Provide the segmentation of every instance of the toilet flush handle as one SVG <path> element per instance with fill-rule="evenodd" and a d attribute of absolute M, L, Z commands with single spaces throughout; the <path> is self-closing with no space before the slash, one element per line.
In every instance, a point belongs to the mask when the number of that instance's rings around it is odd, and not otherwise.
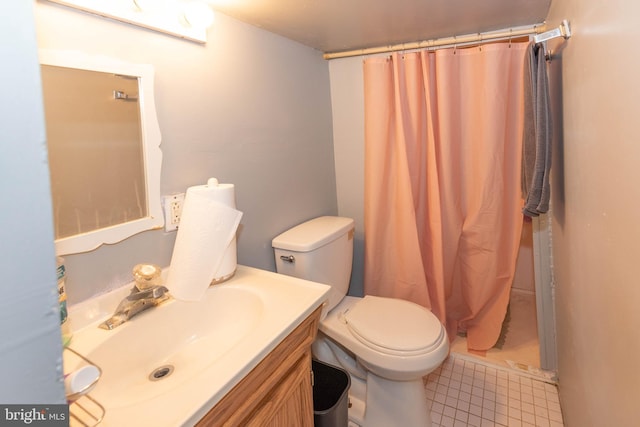
<path fill-rule="evenodd" d="M 281 255 L 280 258 L 282 260 L 285 262 L 294 263 L 295 261 L 295 257 L 292 255 L 285 256 L 287 255 L 285 255 Z"/>

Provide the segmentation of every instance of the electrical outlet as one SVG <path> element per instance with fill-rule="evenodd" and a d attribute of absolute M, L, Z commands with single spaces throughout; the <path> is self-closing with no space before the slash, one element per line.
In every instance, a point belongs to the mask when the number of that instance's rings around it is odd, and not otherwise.
<path fill-rule="evenodd" d="M 166 232 L 177 230 L 180 221 L 182 209 L 184 201 L 185 193 L 180 193 L 171 195 L 163 196 L 163 207 L 165 219 L 165 230 Z"/>

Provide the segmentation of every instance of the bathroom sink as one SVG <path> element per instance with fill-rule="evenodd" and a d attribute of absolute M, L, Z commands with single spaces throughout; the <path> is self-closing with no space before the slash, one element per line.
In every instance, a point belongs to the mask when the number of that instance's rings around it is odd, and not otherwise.
<path fill-rule="evenodd" d="M 241 286 L 230 285 L 210 290 L 202 302 L 197 304 L 172 300 L 152 311 L 141 314 L 105 335 L 111 335 L 94 349 L 86 353 L 86 357 L 102 368 L 101 387 L 97 387 L 92 396 L 98 400 L 109 400 L 112 407 L 133 405 L 166 392 L 206 368 L 235 346 L 255 329 L 264 313 L 264 306 L 259 296 L 254 292 Z M 112 363 L 116 361 L 125 363 Z"/>
<path fill-rule="evenodd" d="M 100 329 L 97 325 L 112 313 L 105 302 L 91 301 L 70 309 L 71 325 L 87 323 L 75 332 L 70 347 L 100 367 L 103 374 L 90 395 L 105 408 L 105 418 L 100 425 L 113 426 L 141 425 L 168 426 L 191 425 L 205 414 L 303 320 L 324 302 L 327 296 L 329 287 L 311 282 L 239 265 L 236 275 L 230 281 L 210 287 L 200 302 L 183 302 L 172 299 L 140 314 L 113 330 Z M 73 363 L 65 361 L 65 373 L 74 369 Z M 91 316 L 92 324 L 85 319 Z"/>

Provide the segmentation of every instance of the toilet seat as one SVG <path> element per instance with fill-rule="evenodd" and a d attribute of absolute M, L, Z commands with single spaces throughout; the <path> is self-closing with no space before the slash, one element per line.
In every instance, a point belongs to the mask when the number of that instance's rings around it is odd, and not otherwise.
<path fill-rule="evenodd" d="M 428 353 L 440 346 L 444 338 L 444 329 L 437 317 L 424 307 L 408 301 L 396 299 L 372 296 L 366 296 L 343 313 L 342 318 L 352 335 L 366 346 L 384 354 L 400 356 L 412 356 Z"/>
<path fill-rule="evenodd" d="M 396 381 L 407 381 L 420 378 L 439 366 L 447 355 L 449 350 L 449 342 L 444 326 L 425 308 L 419 308 L 418 312 L 414 311 L 417 304 L 388 298 L 367 296 L 363 298 L 347 296 L 320 322 L 318 340 L 326 340 L 330 346 L 336 345 L 353 355 L 355 362 L 369 372 L 386 379 Z"/>

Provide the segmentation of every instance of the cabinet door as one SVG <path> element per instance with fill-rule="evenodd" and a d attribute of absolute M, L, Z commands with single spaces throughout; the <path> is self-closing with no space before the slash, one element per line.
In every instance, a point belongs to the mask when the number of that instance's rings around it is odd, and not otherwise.
<path fill-rule="evenodd" d="M 248 426 L 261 427 L 313 427 L 313 403 L 310 391 L 312 387 L 311 380 L 311 358 L 308 352 L 298 362 L 280 383 L 276 386 L 247 424 Z"/>
<path fill-rule="evenodd" d="M 228 427 L 264 426 L 285 427 L 313 427 L 313 403 L 311 377 L 311 344 L 315 338 L 321 311 L 321 306 L 306 319 L 290 334 L 197 423 L 197 427 L 223 426 Z"/>

